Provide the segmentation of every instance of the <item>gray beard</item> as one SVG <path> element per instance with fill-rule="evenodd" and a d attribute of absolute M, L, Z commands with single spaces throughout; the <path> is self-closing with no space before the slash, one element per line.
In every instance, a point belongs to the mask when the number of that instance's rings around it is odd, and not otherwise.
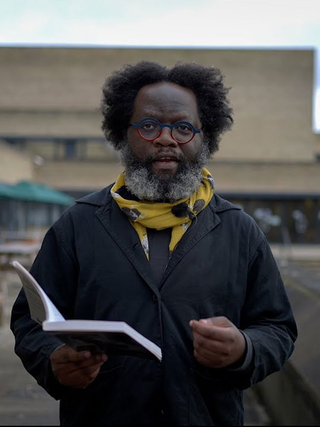
<path fill-rule="evenodd" d="M 121 157 L 121 161 L 125 168 L 125 176 L 126 186 L 129 191 L 140 200 L 171 203 L 191 196 L 198 188 L 202 179 L 202 168 L 206 163 L 210 155 L 207 144 L 203 143 L 197 155 L 192 161 L 186 162 L 182 154 L 180 157 L 176 174 L 167 178 L 155 175 L 152 169 L 152 165 L 153 157 L 151 156 L 142 162 L 134 156 L 130 146 L 126 144 L 120 153 Z M 165 152 L 174 152 L 169 148 L 164 149 L 160 149 L 158 153 Z"/>

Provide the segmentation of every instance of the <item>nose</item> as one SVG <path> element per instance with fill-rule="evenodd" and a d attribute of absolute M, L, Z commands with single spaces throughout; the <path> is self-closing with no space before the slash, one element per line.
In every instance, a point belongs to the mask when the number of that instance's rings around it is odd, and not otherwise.
<path fill-rule="evenodd" d="M 179 145 L 173 138 L 171 134 L 171 129 L 167 127 L 163 127 L 162 130 L 162 131 L 158 137 L 154 140 L 153 139 L 153 144 L 156 146 L 168 146 L 175 147 Z"/>

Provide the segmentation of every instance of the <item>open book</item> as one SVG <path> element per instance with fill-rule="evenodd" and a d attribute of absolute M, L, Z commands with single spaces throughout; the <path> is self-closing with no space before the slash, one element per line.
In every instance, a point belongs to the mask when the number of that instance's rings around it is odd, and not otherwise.
<path fill-rule="evenodd" d="M 151 358 L 155 357 L 161 361 L 162 357 L 161 349 L 126 323 L 122 321 L 82 320 L 66 320 L 61 314 L 31 274 L 17 261 L 12 261 L 11 264 L 18 274 L 22 283 L 27 299 L 29 306 L 31 318 L 42 325 L 42 329 L 57 336 L 60 340 L 78 351 L 83 350 L 89 350 L 96 353 L 100 353 L 104 352 L 108 355 L 113 354 L 123 354 Z"/>

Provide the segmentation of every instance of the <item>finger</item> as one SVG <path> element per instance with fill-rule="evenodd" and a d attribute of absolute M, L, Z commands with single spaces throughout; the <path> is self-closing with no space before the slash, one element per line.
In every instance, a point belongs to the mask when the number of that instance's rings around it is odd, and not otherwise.
<path fill-rule="evenodd" d="M 85 370 L 94 367 L 101 366 L 107 359 L 107 355 L 103 354 L 104 355 L 94 355 L 89 358 L 91 359 L 82 360 L 84 361 L 73 362 L 69 362 L 64 364 L 60 364 L 60 370 L 63 371 L 64 370 L 70 373 L 73 373 L 81 370 Z"/>
<path fill-rule="evenodd" d="M 68 346 L 64 345 L 53 352 L 51 356 L 55 363 L 60 363 L 64 364 L 69 363 L 83 363 L 94 358 L 94 360 L 98 362 L 101 361 L 106 361 L 107 356 L 104 354 L 100 354 L 92 355 L 90 351 L 81 351 L 79 352 L 75 350 Z"/>
<path fill-rule="evenodd" d="M 71 362 L 71 363 L 79 361 L 88 359 L 91 357 L 91 353 L 88 351 L 84 351 L 78 352 L 65 344 L 54 351 L 51 356 L 57 363 L 67 363 Z"/>
<path fill-rule="evenodd" d="M 77 371 L 70 375 L 69 379 L 76 383 L 83 388 L 83 387 L 88 385 L 89 384 L 96 378 L 100 371 L 102 364 L 97 364 L 99 365 L 94 365 Z"/>
<path fill-rule="evenodd" d="M 230 327 L 235 326 L 227 317 L 223 316 L 212 316 L 214 317 L 199 319 L 198 321 L 203 324 L 210 324 L 214 326 L 218 326 L 226 328 Z M 192 320 L 191 320 L 190 323 L 194 321 Z"/>
<path fill-rule="evenodd" d="M 51 359 L 51 363 L 52 369 L 56 377 L 60 379 L 67 378 L 71 375 L 76 374 L 80 371 L 92 367 L 97 367 L 103 364 L 107 359 L 107 355 L 103 354 L 99 355 L 94 355 L 90 357 L 90 359 L 75 362 L 65 361 L 56 362 L 54 358 Z"/>
<path fill-rule="evenodd" d="M 199 350 L 201 349 L 205 349 L 210 352 L 218 352 L 222 351 L 226 344 L 224 341 L 220 341 L 213 338 L 211 338 L 205 337 L 199 334 L 194 334 L 193 345 L 195 349 Z"/>
<path fill-rule="evenodd" d="M 103 363 L 96 363 L 96 364 L 84 367 L 79 368 L 77 371 L 80 375 L 89 376 L 91 376 L 92 373 L 100 369 Z"/>
<path fill-rule="evenodd" d="M 69 359 L 68 361 L 72 363 L 96 363 L 105 362 L 108 358 L 106 354 L 104 353 L 100 354 L 93 354 L 89 351 L 83 351 L 79 352 L 75 351 L 77 352 L 71 354 Z"/>
<path fill-rule="evenodd" d="M 216 326 L 215 326 L 208 322 L 199 321 L 195 320 L 190 321 L 190 325 L 192 329 L 194 334 L 198 334 L 209 339 L 212 339 L 220 341 L 225 340 L 229 333 L 229 332 L 228 328 L 223 328 Z"/>
<path fill-rule="evenodd" d="M 60 383 L 64 385 L 76 388 L 83 388 L 93 381 L 96 377 L 100 371 L 102 363 L 88 367 L 79 369 L 79 368 L 71 371 L 69 370 L 62 370 L 57 373 L 57 377 Z"/>
<path fill-rule="evenodd" d="M 108 358 L 106 354 L 96 354 L 94 355 L 90 355 L 90 357 L 88 358 L 81 359 L 75 362 L 71 362 L 78 366 L 84 366 L 82 367 L 94 365 L 95 364 L 104 363 Z"/>
<path fill-rule="evenodd" d="M 208 367 L 215 368 L 220 368 L 226 366 L 226 363 L 222 357 L 218 355 L 215 355 L 211 354 L 210 357 L 202 353 L 198 353 L 195 349 L 194 352 L 194 356 L 197 361 L 201 364 Z"/>
<path fill-rule="evenodd" d="M 87 386 L 93 382 L 98 375 L 100 371 L 100 366 L 96 371 L 92 372 L 90 376 L 88 378 L 86 382 L 81 388 L 83 388 L 83 389 L 87 387 Z"/>
<path fill-rule="evenodd" d="M 199 321 L 204 320 L 210 324 L 215 325 L 213 326 L 227 327 L 234 326 L 234 325 L 227 317 L 223 316 L 215 316 L 210 318 L 204 319 L 199 319 L 201 320 Z"/>

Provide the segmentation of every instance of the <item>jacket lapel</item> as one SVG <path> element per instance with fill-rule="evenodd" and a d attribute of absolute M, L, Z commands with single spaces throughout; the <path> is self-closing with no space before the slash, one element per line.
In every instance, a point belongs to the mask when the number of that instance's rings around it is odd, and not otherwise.
<path fill-rule="evenodd" d="M 124 254 L 153 291 L 160 297 L 159 289 L 154 277 L 148 261 L 145 255 L 138 236 L 128 220 L 118 207 L 115 202 L 111 201 L 112 202 L 97 209 L 96 215 L 104 227 L 116 244 L 120 247 Z"/>
<path fill-rule="evenodd" d="M 159 289 L 175 267 L 186 254 L 205 236 L 214 229 L 221 223 L 221 219 L 217 213 L 232 209 L 240 210 L 240 208 L 225 200 L 215 195 L 207 207 L 198 215 L 189 229 L 183 237 L 174 251 L 159 287 L 154 277 L 149 263 L 145 255 L 137 234 L 125 216 L 113 200 L 109 192 L 111 185 L 101 191 L 88 196 L 76 202 L 93 204 L 98 207 L 96 215 L 106 230 L 112 238 L 148 285 L 159 298 L 160 296 Z"/>
<path fill-rule="evenodd" d="M 161 286 L 175 267 L 186 254 L 206 235 L 221 223 L 221 220 L 218 215 L 214 212 L 210 204 L 196 217 L 189 229 L 181 239 L 173 253 L 169 262 L 162 281 Z"/>

